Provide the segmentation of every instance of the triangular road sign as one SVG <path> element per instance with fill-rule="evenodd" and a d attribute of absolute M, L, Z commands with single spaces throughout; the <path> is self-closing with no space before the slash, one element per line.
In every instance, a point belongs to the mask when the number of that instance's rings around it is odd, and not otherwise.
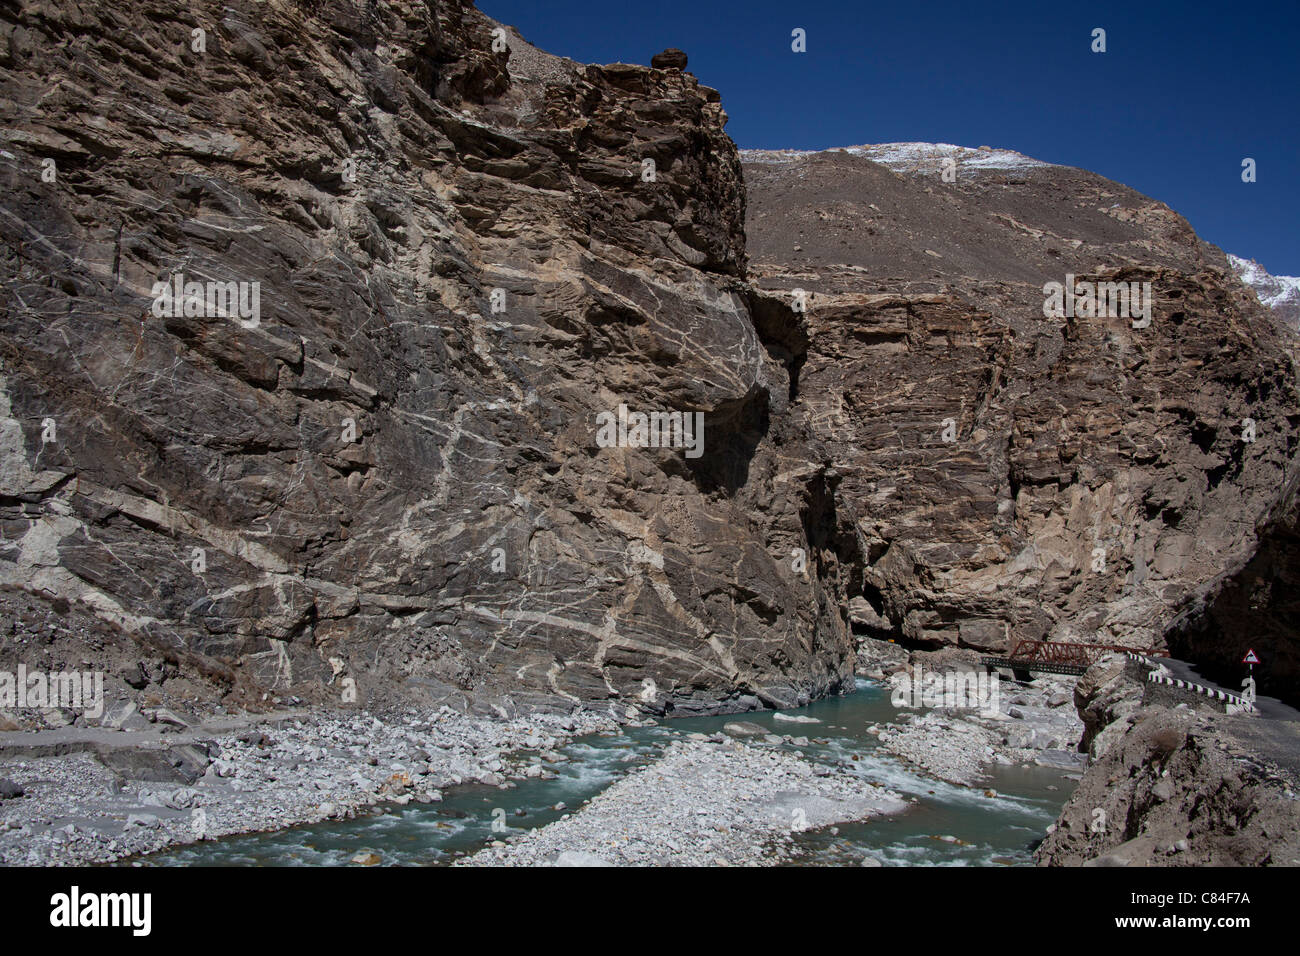
<path fill-rule="evenodd" d="M 1260 661 L 1253 650 L 1251 648 L 1243 660 L 1243 663 L 1251 664 L 1260 663 Z"/>

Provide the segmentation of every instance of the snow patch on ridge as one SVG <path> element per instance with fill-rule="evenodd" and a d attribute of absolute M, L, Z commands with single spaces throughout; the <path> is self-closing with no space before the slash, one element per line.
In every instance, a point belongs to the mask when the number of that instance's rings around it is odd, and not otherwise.
<path fill-rule="evenodd" d="M 1284 324 L 1296 331 L 1300 331 L 1300 277 L 1288 276 L 1273 276 L 1258 263 L 1227 253 L 1230 266 L 1244 284 L 1254 291 L 1262 305 L 1273 310 Z"/>
<path fill-rule="evenodd" d="M 972 169 L 1002 171 L 1049 167 L 1055 165 L 1034 159 L 1014 151 L 987 147 L 972 148 L 940 143 L 904 142 L 900 143 L 868 144 L 819 151 L 801 150 L 739 150 L 743 161 L 776 165 L 794 162 L 814 154 L 842 151 L 879 163 L 901 173 L 940 172 L 944 161 L 951 158 L 957 162 L 959 169 Z"/>

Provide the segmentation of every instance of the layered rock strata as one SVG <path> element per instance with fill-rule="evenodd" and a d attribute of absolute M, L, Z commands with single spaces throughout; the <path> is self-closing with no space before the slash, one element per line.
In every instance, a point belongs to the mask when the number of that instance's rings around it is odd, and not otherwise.
<path fill-rule="evenodd" d="M 27 4 L 0 10 L 2 328 L 0 582 L 76 603 L 212 681 L 215 693 L 240 706 L 278 698 L 356 702 L 473 692 L 487 707 L 571 707 L 578 703 L 655 712 L 790 706 L 844 688 L 853 674 L 844 575 L 824 533 L 837 508 L 829 476 L 787 414 L 792 389 L 781 343 L 751 315 L 745 279 L 744 183 L 717 94 L 678 69 L 582 65 L 541 53 L 462 2 L 172 4 L 132 0 L 112 5 Z M 601 447 L 598 418 L 619 408 L 703 419 L 702 454 L 693 456 L 678 432 L 658 447 Z"/>
<path fill-rule="evenodd" d="M 1089 172 L 1037 162 L 1002 151 L 902 144 L 813 153 L 745 151 L 751 274 L 766 296 L 806 305 L 796 355 L 792 415 L 829 453 L 839 496 L 852 507 L 852 530 L 839 539 L 842 549 L 861 555 L 864 589 L 851 611 L 859 632 L 922 647 L 960 646 L 997 654 L 1024 638 L 1163 647 L 1174 629 L 1203 616 L 1220 583 L 1250 562 L 1294 493 L 1299 408 L 1290 339 L 1237 280 L 1222 252 L 1198 239 L 1185 220 L 1163 205 Z M 1151 292 L 1149 315 L 1116 299 L 1112 310 L 1048 316 L 1046 285 L 1069 279 Z"/>

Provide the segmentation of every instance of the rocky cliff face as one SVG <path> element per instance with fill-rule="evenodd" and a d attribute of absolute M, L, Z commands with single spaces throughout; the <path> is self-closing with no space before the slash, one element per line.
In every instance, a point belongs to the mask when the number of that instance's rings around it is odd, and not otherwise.
<path fill-rule="evenodd" d="M 234 703 L 459 695 L 483 706 L 568 706 L 577 701 L 673 712 L 789 705 L 840 689 L 852 675 L 852 647 L 843 610 L 849 587 L 827 529 L 836 525 L 833 479 L 788 417 L 790 364 L 780 322 L 755 322 L 747 302 L 741 170 L 716 93 L 682 72 L 627 65 L 585 66 L 542 54 L 460 1 L 167 3 L 134 0 L 114 5 L 35 3 L 0 8 L 3 354 L 0 583 L 88 607 Z M 625 404 L 633 411 L 703 415 L 703 455 L 672 447 L 600 447 L 597 416 Z"/>
<path fill-rule="evenodd" d="M 1261 529 L 1272 524 L 1296 481 L 1297 395 L 1289 343 L 1236 279 L 1221 251 L 1198 240 L 1184 220 L 1159 203 L 1085 171 L 1040 163 L 1006 151 L 899 143 L 812 154 L 763 151 L 743 153 L 749 190 L 748 239 L 755 282 L 775 295 L 807 294 L 806 350 L 799 356 L 794 415 L 829 450 L 843 500 L 851 502 L 864 569 L 864 601 L 854 614 L 863 632 L 927 646 L 954 645 L 999 652 L 1023 638 L 1160 646 L 1171 626 L 1202 615 L 1207 594 L 1255 554 Z M 1044 317 L 1045 283 L 1078 280 L 1150 283 L 1154 304 L 1147 324 L 1137 315 Z"/>

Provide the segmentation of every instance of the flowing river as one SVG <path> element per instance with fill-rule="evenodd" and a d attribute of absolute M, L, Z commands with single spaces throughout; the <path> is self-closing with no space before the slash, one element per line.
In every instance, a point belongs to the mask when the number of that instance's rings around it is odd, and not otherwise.
<path fill-rule="evenodd" d="M 728 721 L 742 720 L 768 727 L 776 734 L 808 739 L 807 746 L 784 745 L 817 762 L 846 765 L 863 779 L 918 799 L 906 812 L 794 837 L 808 852 L 799 863 L 856 864 L 868 855 L 887 865 L 1031 865 L 1031 848 L 1055 819 L 1075 784 L 1076 778 L 1046 767 L 998 767 L 987 782 L 975 788 L 956 786 L 920 774 L 880 749 L 868 729 L 899 718 L 885 687 L 860 679 L 855 693 L 784 713 L 814 718 L 821 723 L 793 723 L 775 720 L 773 712 L 677 719 L 616 734 L 579 737 L 559 749 L 568 761 L 549 766 L 556 779 L 520 779 L 512 790 L 473 784 L 447 789 L 441 803 L 378 806 L 356 818 L 220 839 L 168 850 L 130 861 L 147 865 L 266 866 L 345 865 L 359 852 L 375 851 L 386 865 L 444 865 L 503 836 L 492 825 L 534 829 L 573 811 L 630 770 L 648 763 L 676 735 L 719 732 Z"/>

